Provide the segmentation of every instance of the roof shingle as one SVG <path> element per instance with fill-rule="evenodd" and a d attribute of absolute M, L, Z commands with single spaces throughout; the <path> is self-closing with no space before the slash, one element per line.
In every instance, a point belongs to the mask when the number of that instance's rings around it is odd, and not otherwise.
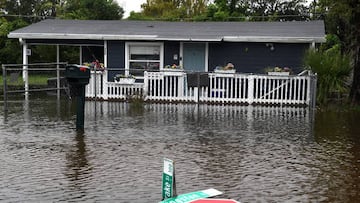
<path fill-rule="evenodd" d="M 301 21 L 279 22 L 177 22 L 155 21 L 129 21 L 125 20 L 119 21 L 105 20 L 70 20 L 48 19 L 11 32 L 7 37 L 11 38 L 36 39 L 78 39 L 101 40 L 144 40 L 201 41 L 241 41 L 264 42 L 325 42 L 325 37 L 324 21 Z"/>

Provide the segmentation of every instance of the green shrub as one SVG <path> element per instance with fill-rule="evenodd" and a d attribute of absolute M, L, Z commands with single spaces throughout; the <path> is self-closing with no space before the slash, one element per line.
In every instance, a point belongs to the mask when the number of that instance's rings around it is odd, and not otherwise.
<path fill-rule="evenodd" d="M 351 68 L 350 57 L 341 53 L 340 46 L 338 43 L 331 48 L 324 51 L 317 51 L 313 49 L 308 50 L 304 58 L 304 63 L 306 68 L 318 74 L 317 93 L 317 102 L 320 104 L 327 104 L 328 100 L 332 93 L 338 93 L 340 94 L 349 92 L 349 87 L 348 83 L 350 74 L 352 70 Z"/>

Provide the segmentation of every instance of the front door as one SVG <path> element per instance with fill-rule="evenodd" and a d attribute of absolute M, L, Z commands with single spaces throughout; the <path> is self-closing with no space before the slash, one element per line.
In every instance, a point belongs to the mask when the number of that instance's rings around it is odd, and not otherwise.
<path fill-rule="evenodd" d="M 206 47 L 205 43 L 184 43 L 183 46 L 183 66 L 184 70 L 191 71 L 200 71 L 202 72 L 206 70 L 205 67 L 205 51 Z"/>

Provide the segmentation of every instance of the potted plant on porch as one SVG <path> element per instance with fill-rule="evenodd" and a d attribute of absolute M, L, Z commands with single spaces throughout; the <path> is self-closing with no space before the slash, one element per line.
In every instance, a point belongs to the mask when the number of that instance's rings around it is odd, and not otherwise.
<path fill-rule="evenodd" d="M 167 65 L 162 69 L 165 71 L 183 71 L 182 67 L 181 66 L 176 64 L 171 64 L 173 65 Z"/>
<path fill-rule="evenodd" d="M 215 73 L 235 73 L 236 71 L 236 70 L 233 64 L 231 63 L 229 63 L 225 66 L 216 66 L 216 68 L 214 70 Z"/>
<path fill-rule="evenodd" d="M 135 83 L 135 77 L 132 75 L 126 75 L 120 74 L 116 74 L 114 78 L 114 80 L 116 83 L 123 84 L 131 84 Z"/>
<path fill-rule="evenodd" d="M 103 71 L 101 72 L 105 71 L 105 67 L 104 64 L 99 62 L 99 60 L 96 60 L 90 63 L 91 62 L 84 62 L 83 65 L 90 67 L 91 70 L 98 71 Z"/>
<path fill-rule="evenodd" d="M 265 69 L 265 72 L 269 75 L 284 75 L 282 76 L 290 75 L 291 69 L 288 67 L 281 68 L 281 67 L 269 67 Z"/>

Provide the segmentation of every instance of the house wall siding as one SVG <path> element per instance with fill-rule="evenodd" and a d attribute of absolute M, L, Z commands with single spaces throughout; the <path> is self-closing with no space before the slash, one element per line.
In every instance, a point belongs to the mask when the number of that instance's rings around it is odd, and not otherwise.
<path fill-rule="evenodd" d="M 124 71 L 114 70 L 112 69 L 125 69 L 125 42 L 123 41 L 108 41 L 107 48 L 107 52 L 108 62 L 107 66 L 108 70 L 108 79 L 112 82 L 115 75 L 120 73 L 124 74 Z"/>
<path fill-rule="evenodd" d="M 124 69 L 125 67 L 125 41 L 108 41 L 108 74 L 108 78 L 112 81 L 115 75 L 120 73 L 124 75 L 124 71 L 114 70 L 115 69 Z M 179 58 L 180 43 L 178 42 L 164 42 L 164 65 L 180 64 L 179 63 Z M 177 59 L 174 59 L 174 55 L 177 55 L 178 57 Z"/>
<path fill-rule="evenodd" d="M 240 43 L 220 42 L 218 43 L 209 43 L 209 71 L 213 71 L 216 66 L 224 66 L 229 62 L 233 63 L 238 72 L 245 73 L 264 73 L 264 69 L 267 67 L 273 67 L 277 66 L 282 67 L 290 67 L 295 74 L 302 71 L 302 62 L 305 51 L 309 48 L 310 44 L 273 43 L 274 50 L 270 50 L 270 46 L 266 46 L 266 43 Z M 112 70 L 113 69 L 125 68 L 125 41 L 108 41 L 108 77 L 111 82 L 115 75 L 119 73 L 124 73 L 124 71 Z M 180 56 L 180 42 L 174 42 L 164 41 L 164 66 L 174 64 L 179 64 Z M 174 55 L 178 55 L 178 59 L 174 59 Z"/>
<path fill-rule="evenodd" d="M 209 71 L 213 71 L 217 65 L 224 66 L 229 62 L 233 63 L 238 72 L 247 73 L 264 73 L 264 69 L 267 67 L 290 67 L 294 73 L 300 72 L 302 68 L 302 61 L 305 51 L 309 48 L 309 44 L 299 44 L 277 43 L 272 43 L 275 50 L 270 50 L 270 46 L 266 46 L 266 43 L 234 43 L 225 42 L 221 43 L 209 43 Z"/>

